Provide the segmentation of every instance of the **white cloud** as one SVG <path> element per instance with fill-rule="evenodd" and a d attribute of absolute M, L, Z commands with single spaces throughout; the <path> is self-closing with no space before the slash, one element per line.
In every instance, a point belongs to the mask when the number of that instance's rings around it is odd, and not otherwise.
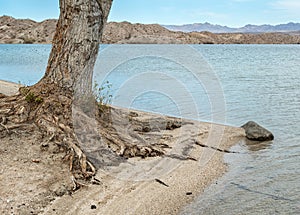
<path fill-rule="evenodd" d="M 294 11 L 299 11 L 300 9 L 300 1 L 298 0 L 278 0 L 273 3 L 274 8 L 283 10 Z"/>

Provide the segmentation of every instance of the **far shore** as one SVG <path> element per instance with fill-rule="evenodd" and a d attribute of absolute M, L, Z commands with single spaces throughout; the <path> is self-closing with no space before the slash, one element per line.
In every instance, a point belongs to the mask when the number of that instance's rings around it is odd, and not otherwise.
<path fill-rule="evenodd" d="M 168 29 L 158 24 L 141 24 L 126 22 L 109 22 L 104 29 L 104 34 L 101 41 L 105 44 L 300 44 L 300 35 L 299 31 L 285 32 L 277 32 L 233 33 L 213 33 L 206 31 L 196 31 L 192 32 L 174 31 Z M 0 16 L 0 29 L 3 29 L 0 33 L 0 44 L 51 44 L 54 33 L 55 33 L 57 20 L 53 19 L 38 22 L 31 20 L 17 19 L 7 16 Z"/>
<path fill-rule="evenodd" d="M 65 180 L 70 180 L 67 175 L 68 165 L 61 164 L 61 171 L 54 174 L 63 174 L 56 179 L 52 178 L 50 173 L 56 168 L 52 161 L 47 162 L 42 160 L 38 163 L 25 162 L 22 157 L 14 161 L 15 152 L 11 150 L 3 151 L 3 147 L 18 147 L 18 154 L 34 153 L 36 157 L 41 156 L 51 157 L 52 151 L 42 151 L 38 144 L 35 139 L 32 143 L 29 136 L 9 136 L 0 139 L 0 154 L 2 158 L 0 169 L 0 188 L 1 192 L 0 205 L 0 214 L 6 214 L 8 205 L 11 211 L 18 214 L 22 207 L 26 213 L 32 211 L 43 214 L 119 214 L 178 214 L 184 206 L 190 203 L 210 185 L 216 182 L 227 170 L 227 166 L 224 162 L 224 155 L 234 145 L 245 139 L 245 131 L 241 128 L 183 119 L 181 127 L 173 130 L 156 131 L 146 133 L 151 138 L 164 137 L 163 143 L 172 148 L 177 144 L 191 144 L 190 139 L 201 144 L 193 145 L 188 155 L 190 159 L 179 159 L 172 170 L 164 174 L 160 174 L 152 178 L 141 180 L 134 180 L 134 177 L 126 180 L 99 168 L 96 178 L 100 181 L 100 185 L 89 185 L 69 195 L 55 196 L 50 188 L 55 184 L 59 186 L 65 184 Z M 166 120 L 170 117 L 133 110 L 127 110 L 122 108 L 112 107 L 113 114 L 122 116 L 128 112 L 135 117 L 135 120 L 142 123 L 152 119 Z M 0 80 L 0 94 L 11 95 L 18 93 L 19 84 Z M 149 158 L 130 158 L 129 162 L 133 164 L 148 161 L 159 161 L 160 157 Z M 37 180 L 27 173 L 33 171 L 37 173 L 42 170 L 48 170 L 43 172 L 41 180 Z M 210 137 L 212 141 L 208 141 L 211 131 L 221 134 L 221 139 Z M 60 160 L 55 160 L 56 165 L 63 162 Z M 31 186 L 30 191 L 26 190 L 26 186 Z M 24 204 L 25 206 L 17 207 Z"/>

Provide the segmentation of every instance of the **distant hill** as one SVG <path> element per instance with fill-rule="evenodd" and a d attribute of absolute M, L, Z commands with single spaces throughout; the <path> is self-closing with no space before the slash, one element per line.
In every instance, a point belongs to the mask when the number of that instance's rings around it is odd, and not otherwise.
<path fill-rule="evenodd" d="M 164 25 L 162 26 L 166 28 L 173 31 L 192 32 L 199 32 L 208 31 L 214 33 L 260 33 L 281 32 L 287 32 L 300 31 L 300 23 L 295 23 L 291 22 L 286 24 L 272 25 L 251 25 L 249 24 L 239 28 L 233 28 L 225 26 L 211 24 L 206 22 L 207 23 L 200 23 L 181 25 Z"/>
<path fill-rule="evenodd" d="M 257 34 L 241 33 L 212 33 L 207 31 L 203 32 L 193 32 L 187 33 L 179 31 L 171 31 L 160 25 L 156 24 L 134 24 L 127 22 L 110 22 L 105 26 L 102 43 L 111 44 L 119 43 L 120 44 L 199 44 L 300 44 L 300 31 L 295 31 L 288 33 L 261 33 Z M 55 32 L 57 20 L 53 19 L 49 19 L 41 22 L 37 22 L 29 19 L 18 19 L 8 16 L 0 16 L 0 43 L 9 44 L 21 44 L 25 43 L 46 44 L 50 44 Z M 221 31 L 223 29 L 231 30 L 228 27 L 213 25 Z M 250 26 L 244 27 L 248 29 L 254 29 Z M 282 29 L 287 29 L 287 27 L 283 25 Z M 206 26 L 211 26 L 207 22 Z M 208 30 L 213 31 L 212 27 Z"/>
<path fill-rule="evenodd" d="M 0 16 L 0 43 L 51 43 L 56 27 L 57 20 L 53 19 L 49 19 L 41 22 L 37 22 L 29 19 L 16 19 L 12 17 L 8 16 Z"/>
<path fill-rule="evenodd" d="M 211 24 L 207 22 L 203 23 L 199 23 L 180 25 L 161 25 L 164 27 L 172 31 L 192 32 L 202 32 L 207 31 L 213 33 L 227 33 L 232 32 L 236 29 L 225 26 Z"/>

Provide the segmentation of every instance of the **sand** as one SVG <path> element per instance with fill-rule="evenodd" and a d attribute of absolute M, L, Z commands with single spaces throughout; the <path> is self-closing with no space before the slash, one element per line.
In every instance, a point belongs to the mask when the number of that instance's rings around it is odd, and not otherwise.
<path fill-rule="evenodd" d="M 22 85 L 14 83 L 0 80 L 0 93 L 7 95 L 12 95 L 17 93 L 19 88 Z"/>
<path fill-rule="evenodd" d="M 223 159 L 225 151 L 245 138 L 244 130 L 240 128 L 188 120 L 183 120 L 182 126 L 176 129 L 159 131 L 151 131 L 144 135 L 149 141 L 160 140 L 165 144 L 172 147 L 169 157 L 142 158 L 132 158 L 127 161 L 135 168 L 145 167 L 140 163 L 159 163 L 151 169 L 151 174 L 147 176 L 138 173 L 134 174 L 128 165 L 118 169 L 115 172 L 99 169 L 95 178 L 101 181 L 100 185 L 89 185 L 73 193 L 69 192 L 72 185 L 67 163 L 63 160 L 64 154 L 56 146 L 51 144 L 48 150 L 41 149 L 39 135 L 23 134 L 14 134 L 0 139 L 0 214 L 113 214 L 178 214 L 183 207 L 195 199 L 207 187 L 213 183 L 217 183 L 218 178 L 226 172 L 227 167 Z M 161 115 L 131 110 L 137 121 L 145 122 L 154 118 L 165 118 Z M 17 92 L 16 84 L 0 81 L 0 93 L 7 94 L 13 94 Z M 115 107 L 113 112 L 119 114 L 127 109 L 125 109 Z M 181 146 L 188 148 L 183 154 Z"/>

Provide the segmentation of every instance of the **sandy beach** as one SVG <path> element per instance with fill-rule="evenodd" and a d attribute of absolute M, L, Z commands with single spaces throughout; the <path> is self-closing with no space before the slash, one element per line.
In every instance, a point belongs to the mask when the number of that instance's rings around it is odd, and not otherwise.
<path fill-rule="evenodd" d="M 0 80 L 0 93 L 7 95 L 12 95 L 17 93 L 20 86 L 21 88 L 21 86 L 22 85 L 18 84 L 11 82 L 4 81 Z"/>
<path fill-rule="evenodd" d="M 244 129 L 240 128 L 188 120 L 183 119 L 180 127 L 169 130 L 150 131 L 142 135 L 149 141 L 160 141 L 170 149 L 169 157 L 139 158 L 130 158 L 127 162 L 139 168 L 140 163 L 153 163 L 157 162 L 160 164 L 155 166 L 156 170 L 153 175 L 141 178 L 133 174 L 126 178 L 123 173 L 99 169 L 95 177 L 101 184 L 85 186 L 73 193 L 71 177 L 68 170 L 68 163 L 65 159 L 65 154 L 54 144 L 50 144 L 46 150 L 41 147 L 41 137 L 27 133 L 21 134 L 12 134 L 1 137 L 0 142 L 0 214 L 7 214 L 140 214 L 178 214 L 182 208 L 200 194 L 208 186 L 213 183 L 217 183 L 218 178 L 226 172 L 227 167 L 223 159 L 224 153 L 232 153 L 229 148 L 245 138 Z M 129 111 L 136 122 L 145 122 L 154 119 L 165 119 L 170 120 L 170 118 L 156 114 L 113 107 L 112 114 L 119 116 Z M 16 93 L 19 85 L 0 80 L 0 93 L 11 95 Z M 190 146 L 184 157 L 175 156 L 179 146 Z M 127 166 L 122 170 L 126 171 Z M 121 167 L 118 171 L 122 171 Z"/>

